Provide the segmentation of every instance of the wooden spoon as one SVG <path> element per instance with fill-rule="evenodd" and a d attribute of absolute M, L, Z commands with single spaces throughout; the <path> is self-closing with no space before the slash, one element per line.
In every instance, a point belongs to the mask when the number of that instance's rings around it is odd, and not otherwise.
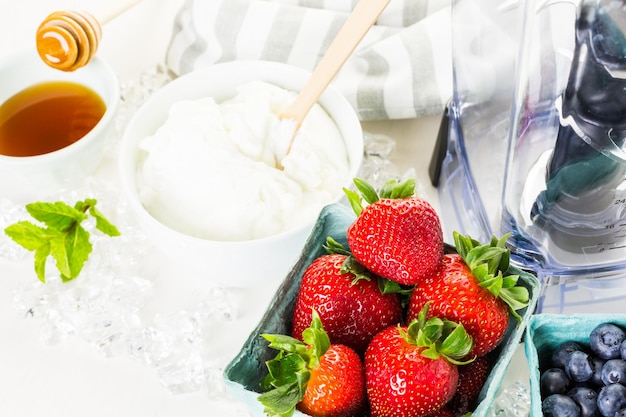
<path fill-rule="evenodd" d="M 280 122 L 286 126 L 288 142 L 283 155 L 277 155 L 277 160 L 281 161 L 290 151 L 297 132 L 309 111 L 355 49 L 370 28 L 376 21 L 390 0 L 360 0 L 355 7 L 315 68 L 310 78 L 294 100 L 279 116 Z"/>

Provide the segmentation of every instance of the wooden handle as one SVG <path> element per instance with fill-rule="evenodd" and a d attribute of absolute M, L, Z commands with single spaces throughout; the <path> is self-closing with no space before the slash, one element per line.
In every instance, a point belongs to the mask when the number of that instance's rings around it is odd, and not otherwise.
<path fill-rule="evenodd" d="M 64 71 L 73 71 L 86 65 L 93 59 L 98 48 L 102 33 L 101 26 L 140 2 L 142 0 L 127 0 L 116 8 L 111 10 L 98 19 L 88 12 L 68 11 L 60 11 L 54 12 L 47 16 L 39 26 L 36 33 L 36 45 L 39 56 L 48 66 Z"/>
<path fill-rule="evenodd" d="M 128 10 L 141 2 L 143 0 L 128 0 L 121 3 L 116 8 L 112 8 L 108 10 L 100 15 L 98 15 L 98 19 L 102 25 L 103 25 L 114 19 Z"/>
<path fill-rule="evenodd" d="M 311 108 L 317 101 L 322 93 L 332 80 L 370 28 L 376 21 L 390 0 L 360 0 L 319 62 L 313 72 L 311 77 L 290 106 L 281 114 L 281 118 L 288 118 L 296 120 L 296 129 L 299 127 Z"/>

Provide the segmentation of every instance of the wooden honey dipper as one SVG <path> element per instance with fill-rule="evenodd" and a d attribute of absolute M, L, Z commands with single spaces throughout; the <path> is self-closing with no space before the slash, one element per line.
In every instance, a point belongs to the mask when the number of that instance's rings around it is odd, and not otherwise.
<path fill-rule="evenodd" d="M 130 0 L 99 18 L 87 12 L 71 11 L 56 11 L 47 16 L 39 26 L 36 33 L 36 44 L 38 53 L 42 60 L 49 66 L 64 71 L 73 71 L 86 65 L 93 59 L 98 48 L 102 34 L 102 26 L 142 0 Z"/>

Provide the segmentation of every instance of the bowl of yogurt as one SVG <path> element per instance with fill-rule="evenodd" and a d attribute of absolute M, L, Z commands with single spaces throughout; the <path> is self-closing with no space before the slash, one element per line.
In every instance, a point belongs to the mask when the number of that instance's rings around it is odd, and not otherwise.
<path fill-rule="evenodd" d="M 132 210 L 151 241 L 175 262 L 184 262 L 208 281 L 229 286 L 246 287 L 282 281 L 295 262 L 323 206 L 344 200 L 343 187 L 349 187 L 360 169 L 363 153 L 363 135 L 358 117 L 346 98 L 331 86 L 326 89 L 299 128 L 288 153 L 284 155 L 285 125 L 278 117 L 308 80 L 309 72 L 286 64 L 264 61 L 234 61 L 201 68 L 175 79 L 153 95 L 137 112 L 127 126 L 120 144 L 119 172 L 122 188 Z"/>

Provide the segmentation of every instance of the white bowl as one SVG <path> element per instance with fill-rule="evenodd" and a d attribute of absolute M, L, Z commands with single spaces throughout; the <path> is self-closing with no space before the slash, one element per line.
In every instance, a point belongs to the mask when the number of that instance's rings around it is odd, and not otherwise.
<path fill-rule="evenodd" d="M 271 236 L 247 241 L 217 241 L 194 237 L 178 232 L 156 220 L 143 205 L 139 194 L 136 175 L 140 157 L 139 143 L 145 138 L 154 134 L 167 118 L 170 106 L 182 100 L 212 97 L 219 103 L 236 95 L 236 86 L 260 79 L 288 90 L 297 91 L 307 82 L 310 73 L 295 67 L 280 63 L 261 61 L 237 61 L 213 65 L 193 71 L 174 80 L 156 93 L 141 107 L 130 122 L 123 136 L 120 148 L 119 169 L 121 184 L 130 206 L 151 241 L 172 259 L 201 273 L 202 279 L 222 285 L 241 287 L 280 282 L 291 268 L 313 227 L 319 211 L 318 210 L 306 225 Z M 349 165 L 349 174 L 343 186 L 349 187 L 353 178 L 357 176 L 363 158 L 363 134 L 357 115 L 347 100 L 331 85 L 321 96 L 318 102 L 335 122 L 345 142 Z M 331 203 L 344 199 L 342 190 L 337 190 L 337 198 Z"/>
<path fill-rule="evenodd" d="M 106 111 L 96 126 L 78 141 L 64 148 L 43 155 L 20 157 L 0 155 L 0 195 L 21 203 L 42 199 L 62 188 L 72 188 L 82 184 L 85 178 L 95 171 L 102 159 L 107 136 L 114 124 L 114 117 L 120 98 L 119 82 L 113 70 L 104 62 L 96 57 L 86 66 L 73 72 L 65 72 L 48 67 L 38 55 L 35 48 L 20 51 L 0 61 L 0 103 L 22 90 L 37 83 L 49 81 L 69 81 L 81 84 L 90 88 L 102 98 L 106 106 Z"/>

